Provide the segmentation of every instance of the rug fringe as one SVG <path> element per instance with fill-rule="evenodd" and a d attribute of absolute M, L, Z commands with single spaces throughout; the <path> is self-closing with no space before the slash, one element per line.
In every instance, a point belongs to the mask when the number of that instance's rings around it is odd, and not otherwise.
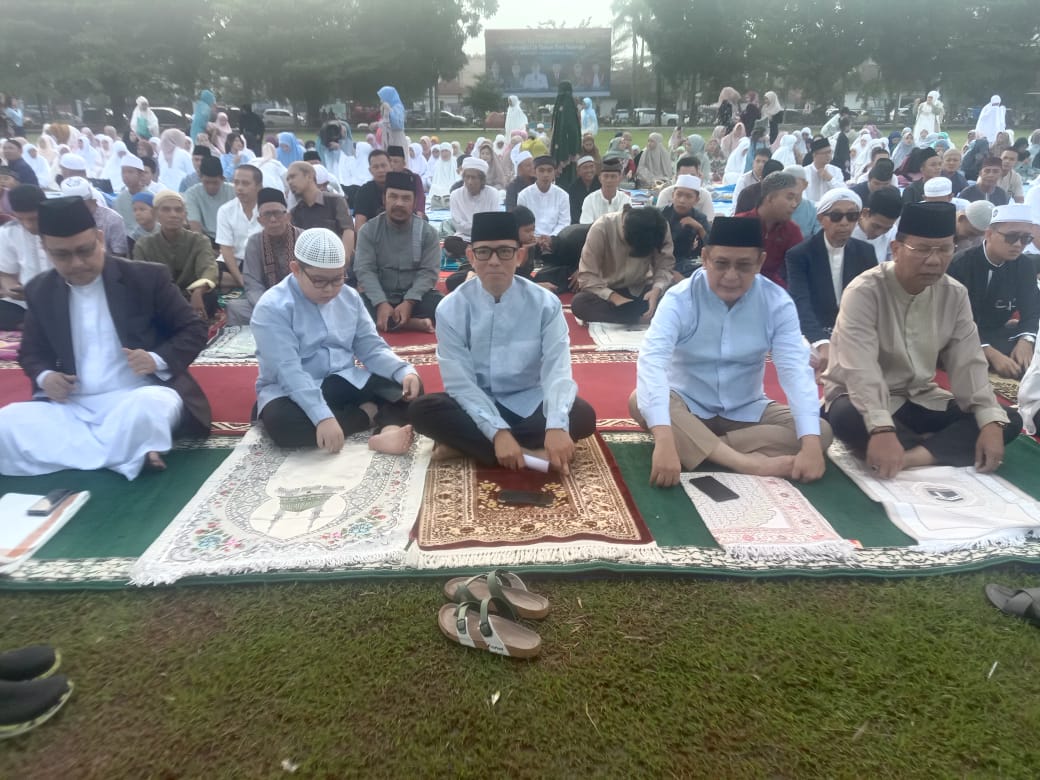
<path fill-rule="evenodd" d="M 855 554 L 856 548 L 852 543 L 844 540 L 833 540 L 794 546 L 777 544 L 730 544 L 724 546 L 726 553 L 735 558 L 748 561 L 781 561 L 785 560 L 808 561 L 826 561 L 845 562 Z"/>
<path fill-rule="evenodd" d="M 990 547 L 1011 547 L 1037 541 L 1037 537 L 1034 533 L 1034 529 L 1013 529 L 1002 531 L 968 540 L 946 542 L 935 541 L 923 543 L 910 547 L 911 550 L 934 554 L 938 554 L 978 550 Z"/>
<path fill-rule="evenodd" d="M 405 557 L 405 567 L 417 569 L 449 569 L 472 568 L 602 561 L 641 564 L 662 564 L 665 559 L 656 543 L 641 545 L 620 545 L 603 542 L 577 542 L 575 543 L 542 544 L 508 547 L 476 547 L 447 550 L 423 550 L 416 544 L 407 551 Z"/>

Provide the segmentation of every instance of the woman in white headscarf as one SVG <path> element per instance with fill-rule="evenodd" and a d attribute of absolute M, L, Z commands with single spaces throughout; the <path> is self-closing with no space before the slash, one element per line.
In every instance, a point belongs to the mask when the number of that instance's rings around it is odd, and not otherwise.
<path fill-rule="evenodd" d="M 1006 108 L 1001 105 L 1001 99 L 999 95 L 993 95 L 988 105 L 981 109 L 975 129 L 977 137 L 984 137 L 992 144 L 996 142 L 998 133 L 1006 131 Z"/>
<path fill-rule="evenodd" d="M 425 173 L 427 166 L 427 161 L 423 154 L 423 150 L 420 143 L 411 143 L 408 148 L 408 156 L 407 166 L 410 171 L 421 178 Z"/>
<path fill-rule="evenodd" d="M 892 151 L 890 156 L 894 166 L 897 170 L 915 147 L 914 135 L 912 128 L 904 128 L 901 136 L 901 140 Z"/>
<path fill-rule="evenodd" d="M 764 95 L 763 102 L 761 108 L 762 117 L 768 120 L 769 124 L 769 139 L 770 143 L 775 142 L 779 134 L 779 127 L 783 120 L 783 114 L 784 110 L 775 91 L 767 91 Z"/>
<path fill-rule="evenodd" d="M 37 141 L 37 148 L 40 154 L 49 166 L 57 161 L 57 152 L 56 150 L 57 144 L 53 138 L 44 131 Z"/>
<path fill-rule="evenodd" d="M 50 166 L 45 159 L 39 152 L 37 146 L 30 143 L 23 146 L 24 158 L 33 170 L 36 175 L 40 189 L 48 189 L 52 187 L 54 183 L 51 173 Z"/>
<path fill-rule="evenodd" d="M 448 208 L 449 199 L 452 185 L 459 180 L 456 161 L 452 154 L 451 143 L 441 143 L 436 148 L 438 155 L 436 161 L 432 158 L 427 172 L 429 180 L 429 201 L 432 207 L 441 209 Z"/>
<path fill-rule="evenodd" d="M 800 161 L 797 157 L 794 150 L 798 139 L 796 136 L 790 133 L 786 133 L 780 137 L 777 150 L 773 154 L 772 158 L 785 166 L 799 165 Z"/>
<path fill-rule="evenodd" d="M 646 147 L 640 158 L 636 173 L 636 182 L 637 186 L 648 189 L 656 187 L 660 182 L 671 184 L 674 174 L 674 169 L 671 156 L 665 146 L 664 140 L 661 134 L 656 132 L 649 135 Z"/>
<path fill-rule="evenodd" d="M 869 130 L 863 129 L 854 142 L 850 144 L 850 171 L 854 177 L 863 160 L 864 156 L 869 155 L 869 147 L 872 141 Z"/>
<path fill-rule="evenodd" d="M 98 152 L 91 144 L 89 138 L 81 133 L 77 136 L 75 144 L 72 148 L 74 152 L 83 158 L 86 163 L 86 170 L 88 178 L 96 176 L 100 166 Z"/>
<path fill-rule="evenodd" d="M 486 175 L 486 184 L 504 192 L 509 185 L 510 179 L 503 170 L 500 158 L 495 154 L 493 144 L 490 140 L 486 139 L 475 147 L 476 155 L 488 165 L 488 171 Z"/>
<path fill-rule="evenodd" d="M 184 177 L 193 173 L 194 169 L 190 154 L 184 148 L 184 141 L 185 135 L 181 130 L 174 128 L 164 130 L 160 137 L 160 146 L 157 158 L 159 172 L 157 181 L 165 187 L 177 193 Z"/>
<path fill-rule="evenodd" d="M 263 186 L 279 190 L 284 193 L 286 189 L 285 177 L 287 170 L 277 157 L 277 149 L 274 144 L 268 142 L 263 144 L 261 150 L 262 154 L 254 163 L 261 171 L 263 179 Z"/>
<path fill-rule="evenodd" d="M 366 140 L 355 143 L 355 151 L 353 169 L 350 178 L 350 184 L 360 186 L 372 180 L 372 176 L 369 167 L 369 157 L 373 149 L 372 144 Z"/>
<path fill-rule="evenodd" d="M 743 137 L 738 142 L 736 146 L 729 155 L 723 177 L 723 185 L 728 185 L 735 184 L 745 172 L 747 151 L 750 147 L 751 142 L 749 137 Z"/>
<path fill-rule="evenodd" d="M 217 114 L 216 121 L 208 125 L 207 128 L 210 132 L 214 147 L 217 149 L 218 153 L 222 154 L 227 151 L 226 146 L 228 136 L 233 132 L 226 113 L 222 112 Z"/>
<path fill-rule="evenodd" d="M 914 129 L 914 138 L 920 138 L 923 131 L 930 134 L 939 132 L 945 108 L 940 100 L 940 93 L 934 90 L 929 92 L 925 101 L 918 104 L 916 109 L 917 113 Z"/>
<path fill-rule="evenodd" d="M 118 193 L 123 189 L 124 185 L 122 179 L 122 159 L 127 153 L 127 149 L 126 144 L 122 141 L 117 141 L 112 144 L 112 151 L 99 178 L 110 181 L 113 193 Z"/>
<path fill-rule="evenodd" d="M 850 183 L 860 183 L 867 180 L 870 170 L 873 166 L 873 162 L 872 158 L 874 149 L 881 148 L 888 149 L 888 141 L 883 138 L 877 138 L 870 141 L 861 155 L 857 156 L 855 163 L 851 169 L 852 178 Z"/>
<path fill-rule="evenodd" d="M 522 131 L 526 137 L 528 126 L 528 118 L 520 106 L 519 100 L 516 95 L 510 95 L 508 98 L 509 105 L 506 114 L 504 129 L 507 135 L 511 135 L 515 131 Z"/>
<path fill-rule="evenodd" d="M 136 106 L 131 116 L 130 125 L 130 129 L 136 134 L 138 138 L 147 139 L 159 135 L 159 123 L 156 114 L 150 109 L 148 101 L 144 96 L 139 96 L 136 101 Z"/>

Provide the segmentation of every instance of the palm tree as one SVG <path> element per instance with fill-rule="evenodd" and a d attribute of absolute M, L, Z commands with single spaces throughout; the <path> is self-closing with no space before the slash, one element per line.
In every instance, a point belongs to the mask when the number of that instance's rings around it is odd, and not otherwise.
<path fill-rule="evenodd" d="M 631 66 L 632 89 L 631 98 L 633 109 L 637 107 L 637 74 L 642 70 L 645 53 L 645 40 L 643 33 L 646 24 L 650 17 L 650 13 L 645 0 L 613 0 L 611 8 L 614 15 L 613 27 L 620 32 L 615 39 L 615 44 L 622 44 L 630 42 L 632 47 Z"/>

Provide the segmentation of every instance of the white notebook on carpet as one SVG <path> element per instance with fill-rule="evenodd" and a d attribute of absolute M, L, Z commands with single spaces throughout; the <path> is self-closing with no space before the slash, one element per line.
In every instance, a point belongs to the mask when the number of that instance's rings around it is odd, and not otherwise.
<path fill-rule="evenodd" d="M 40 495 L 13 493 L 8 493 L 0 497 L 0 574 L 9 573 L 17 569 L 64 526 L 90 497 L 88 490 L 69 493 L 48 515 L 30 515 L 27 510 L 45 496 Z"/>

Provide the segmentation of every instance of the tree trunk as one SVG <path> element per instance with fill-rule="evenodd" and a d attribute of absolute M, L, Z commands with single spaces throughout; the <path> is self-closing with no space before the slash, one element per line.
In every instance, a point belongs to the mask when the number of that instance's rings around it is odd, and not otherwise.
<path fill-rule="evenodd" d="M 630 19 L 630 27 L 632 39 L 632 52 L 631 95 L 630 116 L 634 119 L 634 110 L 637 105 L 637 90 L 636 85 L 637 69 L 638 65 L 637 56 L 638 51 L 637 46 L 638 41 L 635 31 L 634 23 Z"/>
<path fill-rule="evenodd" d="M 661 115 L 662 113 L 661 104 L 663 97 L 662 93 L 663 89 L 662 80 L 655 60 L 654 65 L 656 84 L 655 104 L 656 108 L 655 115 L 655 122 L 657 126 L 662 126 Z"/>

